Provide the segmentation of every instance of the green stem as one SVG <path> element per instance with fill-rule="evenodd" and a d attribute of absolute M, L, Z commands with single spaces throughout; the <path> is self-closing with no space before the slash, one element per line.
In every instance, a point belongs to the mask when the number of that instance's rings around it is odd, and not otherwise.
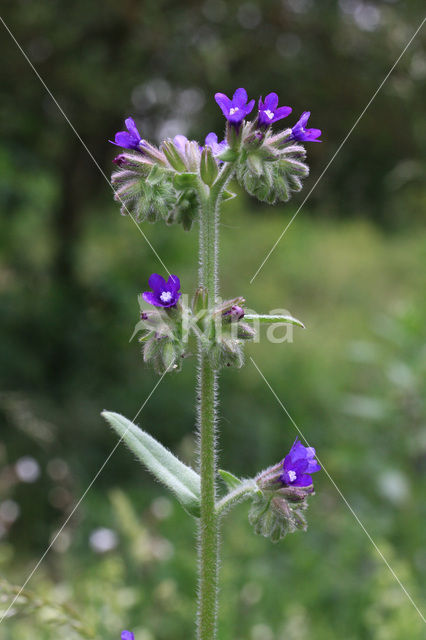
<path fill-rule="evenodd" d="M 199 453 L 201 484 L 201 513 L 199 521 L 199 572 L 197 620 L 198 624 L 198 640 L 213 640 L 216 636 L 219 552 L 219 543 L 218 516 L 216 512 L 216 430 L 217 408 L 217 372 L 212 369 L 201 340 L 198 344 L 199 360 L 198 386 L 199 394 L 198 415 L 199 435 Z M 218 294 L 218 208 L 222 192 L 232 174 L 233 168 L 231 164 L 225 164 L 210 190 L 200 181 L 198 190 L 200 201 L 200 229 L 199 260 L 200 266 L 199 285 L 207 288 L 209 309 L 214 307 Z"/>
<path fill-rule="evenodd" d="M 251 479 L 241 483 L 241 486 L 231 491 L 217 502 L 216 507 L 216 512 L 219 516 L 223 515 L 234 506 L 240 502 L 254 495 L 259 494 L 259 489 L 255 481 Z"/>

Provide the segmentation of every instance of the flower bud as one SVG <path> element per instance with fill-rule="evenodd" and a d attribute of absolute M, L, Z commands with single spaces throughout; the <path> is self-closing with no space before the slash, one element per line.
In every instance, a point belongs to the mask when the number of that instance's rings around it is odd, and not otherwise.
<path fill-rule="evenodd" d="M 239 322 L 237 326 L 237 336 L 239 339 L 246 340 L 251 340 L 255 338 L 256 334 L 256 330 L 251 326 L 246 323 L 241 323 Z"/>
<path fill-rule="evenodd" d="M 182 172 L 186 170 L 185 164 L 182 157 L 179 152 L 172 140 L 168 139 L 161 144 L 161 150 L 164 154 L 169 164 L 175 171 Z"/>
<path fill-rule="evenodd" d="M 244 358 L 241 347 L 236 340 L 226 336 L 218 336 L 208 352 L 212 368 L 216 370 L 226 366 L 227 367 L 233 366 L 239 368 L 243 365 Z"/>
<path fill-rule="evenodd" d="M 218 174 L 218 166 L 210 147 L 205 147 L 202 152 L 201 156 L 200 167 L 200 175 L 204 183 L 210 186 L 213 184 Z"/>
<path fill-rule="evenodd" d="M 191 306 L 193 314 L 197 315 L 202 312 L 206 311 L 208 303 L 208 295 L 206 287 L 202 286 L 197 288 L 194 295 Z"/>
<path fill-rule="evenodd" d="M 228 300 L 224 301 L 214 309 L 213 316 L 227 316 L 233 307 L 237 307 L 240 309 L 245 302 L 244 298 L 240 296 L 233 299 Z"/>
<path fill-rule="evenodd" d="M 243 318 L 244 316 L 244 310 L 241 306 L 237 305 L 232 305 L 232 307 L 228 310 L 224 312 L 223 313 L 223 321 L 226 322 L 237 322 Z"/>

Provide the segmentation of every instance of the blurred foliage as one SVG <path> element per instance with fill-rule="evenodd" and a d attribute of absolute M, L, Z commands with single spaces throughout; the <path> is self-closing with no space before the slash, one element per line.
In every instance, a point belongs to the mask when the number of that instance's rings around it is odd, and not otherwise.
<path fill-rule="evenodd" d="M 425 422 L 426 246 L 423 217 L 425 121 L 423 116 L 426 67 L 419 34 L 252 285 L 250 279 L 419 24 L 423 3 L 295 0 L 254 2 L 110 2 L 37 3 L 4 1 L 3 17 L 108 177 L 113 150 L 106 143 L 128 115 L 134 114 L 144 135 L 155 140 L 178 132 L 202 138 L 224 124 L 212 94 L 245 85 L 252 96 L 274 90 L 293 108 L 292 123 L 303 109 L 312 109 L 311 123 L 323 129 L 325 143 L 310 146 L 311 174 L 303 192 L 286 207 L 267 208 L 239 197 L 223 206 L 221 283 L 224 297 L 245 295 L 248 306 L 262 313 L 283 306 L 306 323 L 306 331 L 294 328 L 292 345 L 252 344 L 248 350 L 394 569 L 418 605 L 426 568 L 423 534 L 426 450 Z M 133 417 L 158 380 L 144 365 L 136 343 L 127 344 L 138 316 L 137 295 L 159 263 L 131 221 L 120 217 L 108 185 L 5 30 L 1 66 L 0 223 L 0 534 L 0 608 L 6 607 L 14 588 L 22 584 L 117 441 L 98 416 L 103 407 Z M 123 628 L 135 628 L 137 640 L 186 640 L 193 632 L 195 577 L 194 525 L 178 506 L 166 499 L 123 447 L 119 447 L 57 540 L 0 629 L 1 640 L 49 640 L 60 636 L 115 640 Z M 245 504 L 225 520 L 223 539 L 221 638 L 236 640 L 374 639 L 379 640 L 421 639 L 421 619 L 323 473 L 308 512 L 309 532 L 291 536 L 276 547 L 250 533 Z M 222 376 L 221 466 L 243 476 L 253 475 L 285 453 L 296 435 L 293 427 L 249 360 L 241 372 L 225 371 Z M 188 462 L 193 462 L 194 363 L 187 361 L 180 375 L 165 378 L 137 421 Z M 160 225 L 142 228 L 172 272 L 179 274 L 187 293 L 195 288 L 197 236 Z"/>

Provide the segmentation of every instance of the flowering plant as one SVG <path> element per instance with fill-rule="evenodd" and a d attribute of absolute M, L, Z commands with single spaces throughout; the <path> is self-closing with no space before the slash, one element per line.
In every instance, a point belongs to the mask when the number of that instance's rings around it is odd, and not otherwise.
<path fill-rule="evenodd" d="M 235 195 L 227 189 L 233 177 L 250 194 L 270 204 L 285 202 L 302 187 L 302 179 L 309 174 L 305 161 L 306 151 L 300 142 L 319 141 L 320 129 L 305 129 L 310 113 L 305 111 L 294 126 L 274 131 L 272 126 L 290 115 L 292 108 L 279 105 L 278 94 L 271 93 L 259 99 L 257 112 L 249 122 L 246 117 L 253 113 L 255 99 L 249 99 L 245 89 L 239 87 L 231 97 L 216 92 L 215 99 L 226 120 L 225 137 L 221 142 L 213 131 L 208 134 L 203 145 L 182 135 L 163 141 L 158 147 L 142 139 L 133 118 L 126 118 L 127 131 L 118 132 L 112 142 L 123 150 L 114 160 L 116 168 L 112 176 L 116 200 L 120 202 L 122 215 L 131 215 L 137 222 L 162 220 L 167 224 L 182 224 L 187 231 L 197 222 L 199 229 L 199 286 L 192 296 L 182 292 L 179 276 L 169 274 L 167 281 L 160 274 L 153 274 L 148 278 L 149 289 L 139 296 L 140 318 L 134 332 L 142 346 L 143 359 L 163 376 L 168 372 L 180 370 L 183 360 L 192 353 L 190 345 L 193 340 L 198 351 L 198 396 L 199 468 L 195 470 L 184 464 L 150 435 L 119 414 L 104 411 L 104 416 L 120 437 L 148 470 L 175 495 L 186 511 L 196 520 L 199 533 L 199 569 L 197 631 L 199 640 L 213 640 L 216 636 L 219 550 L 219 528 L 222 517 L 239 501 L 251 499 L 249 518 L 255 532 L 276 542 L 290 532 L 306 528 L 305 512 L 308 497 L 314 494 L 312 474 L 321 468 L 315 457 L 315 449 L 305 446 L 297 439 L 281 461 L 249 479 L 240 479 L 228 471 L 218 470 L 216 453 L 217 423 L 217 394 L 219 370 L 225 366 L 241 367 L 244 361 L 244 342 L 255 339 L 260 323 L 303 326 L 299 320 L 288 314 L 257 314 L 248 312 L 244 298 L 240 296 L 224 301 L 219 298 L 218 275 L 218 233 L 220 204 Z M 219 498 L 216 484 L 219 475 L 227 491 Z M 135 640 L 132 632 L 123 630 L 121 640 Z"/>

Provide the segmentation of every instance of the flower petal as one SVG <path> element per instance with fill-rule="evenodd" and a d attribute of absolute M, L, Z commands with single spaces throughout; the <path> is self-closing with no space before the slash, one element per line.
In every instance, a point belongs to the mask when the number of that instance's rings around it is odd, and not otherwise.
<path fill-rule="evenodd" d="M 275 111 L 278 105 L 278 103 L 279 99 L 277 94 L 273 92 L 268 94 L 265 98 L 265 108 L 272 110 L 270 111 Z"/>
<path fill-rule="evenodd" d="M 297 124 L 302 127 L 305 127 L 309 119 L 310 115 L 310 111 L 307 111 L 303 112 Z"/>
<path fill-rule="evenodd" d="M 130 117 L 125 120 L 125 124 L 130 134 L 139 140 L 141 139 L 141 137 L 133 119 Z"/>
<path fill-rule="evenodd" d="M 166 289 L 166 284 L 165 280 L 161 275 L 153 273 L 150 277 L 148 281 L 149 286 L 150 286 L 154 293 L 159 294 Z"/>
<path fill-rule="evenodd" d="M 321 470 L 321 467 L 319 463 L 315 460 L 311 460 L 309 461 L 308 470 L 307 468 L 308 473 L 313 473 Z"/>
<path fill-rule="evenodd" d="M 247 93 L 247 91 L 243 88 L 238 88 L 235 92 L 232 99 L 232 105 L 241 108 L 245 107 L 248 98 Z M 254 99 L 253 102 L 254 104 Z"/>
<path fill-rule="evenodd" d="M 115 134 L 115 140 L 114 144 L 121 147 L 126 148 L 132 148 L 133 146 L 133 140 L 130 134 L 126 131 L 121 131 Z"/>
<path fill-rule="evenodd" d="M 309 135 L 309 141 L 321 142 L 321 140 L 318 140 L 319 136 L 321 136 L 321 130 L 313 128 L 311 128 L 307 130 L 307 132 Z"/>
<path fill-rule="evenodd" d="M 205 145 L 212 146 L 216 144 L 218 144 L 218 135 L 213 132 L 211 132 L 206 136 L 205 141 Z"/>
<path fill-rule="evenodd" d="M 181 286 L 179 277 L 178 276 L 171 274 L 168 279 L 167 284 L 167 288 L 174 293 L 177 293 Z"/>
<path fill-rule="evenodd" d="M 292 112 L 292 108 L 287 106 L 282 106 L 275 110 L 274 117 L 274 122 L 286 117 Z"/>
<path fill-rule="evenodd" d="M 174 144 L 180 153 L 185 153 L 186 149 L 186 144 L 190 141 L 184 135 L 180 134 L 177 134 L 173 139 Z"/>
<path fill-rule="evenodd" d="M 143 299 L 149 304 L 153 305 L 154 306 L 163 306 L 163 305 L 156 295 L 152 292 L 148 291 L 150 292 L 143 292 L 142 295 Z"/>
<path fill-rule="evenodd" d="M 134 640 L 134 635 L 132 632 L 124 630 L 121 634 L 121 640 Z"/>
<path fill-rule="evenodd" d="M 309 486 L 313 484 L 313 480 L 311 476 L 307 474 L 304 474 L 299 477 L 296 480 L 293 484 L 293 486 L 304 487 Z"/>
<path fill-rule="evenodd" d="M 255 101 L 253 98 L 244 108 L 245 115 L 248 115 L 252 110 L 254 106 L 255 102 Z"/>
<path fill-rule="evenodd" d="M 221 109 L 226 118 L 229 113 L 229 108 L 230 110 L 232 104 L 231 101 L 225 94 L 221 93 L 216 93 L 215 96 L 215 100 Z"/>

